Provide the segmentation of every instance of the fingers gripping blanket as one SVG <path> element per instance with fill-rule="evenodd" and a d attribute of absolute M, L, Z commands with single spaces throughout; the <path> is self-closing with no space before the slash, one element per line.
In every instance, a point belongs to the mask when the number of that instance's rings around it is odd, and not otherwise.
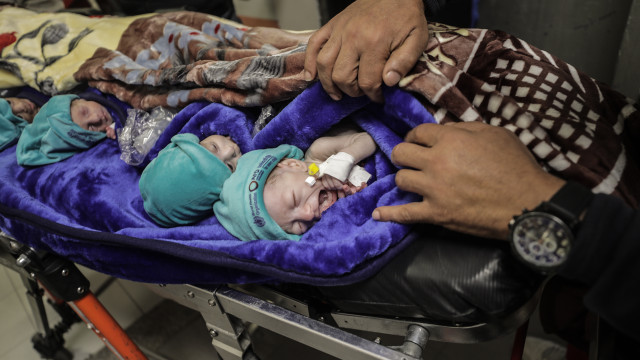
<path fill-rule="evenodd" d="M 367 189 L 337 202 L 299 242 L 261 240 L 242 243 L 224 230 L 213 216 L 189 227 L 160 228 L 145 214 L 137 185 L 141 170 L 122 163 L 116 142 L 108 140 L 89 150 L 56 164 L 30 169 L 17 166 L 12 147 L 0 153 L 0 198 L 0 228 L 36 246 L 47 248 L 100 271 L 135 280 L 154 282 L 247 282 L 277 279 L 315 284 L 347 284 L 370 276 L 416 237 L 428 238 L 429 234 L 411 232 L 410 226 L 372 221 L 370 212 L 377 206 L 420 200 L 414 195 L 397 190 L 394 182 L 395 166 L 389 161 L 391 150 L 410 129 L 423 122 L 484 121 L 514 131 L 546 169 L 562 177 L 584 183 L 596 191 L 614 193 L 636 207 L 640 198 L 637 148 L 633 140 L 638 138 L 640 117 L 633 103 L 553 56 L 507 34 L 477 29 L 458 29 L 432 24 L 430 44 L 416 66 L 397 88 L 384 89 L 385 104 L 375 104 L 364 98 L 347 98 L 334 103 L 317 83 L 309 88 L 301 79 L 303 53 L 296 41 L 280 43 L 282 51 L 258 41 L 260 50 L 215 50 L 200 38 L 198 47 L 189 48 L 185 31 L 164 37 L 180 51 L 146 53 L 147 58 L 160 59 L 156 68 L 144 68 L 122 58 L 128 49 L 107 56 L 103 65 L 96 55 L 82 66 L 98 77 L 91 84 L 141 106 L 152 104 L 188 104 L 167 128 L 143 164 L 148 163 L 176 132 L 192 132 L 202 137 L 213 133 L 230 134 L 244 151 L 287 143 L 305 148 L 332 125 L 348 117 L 370 133 L 380 148 L 363 166 L 375 176 Z M 252 130 L 259 112 L 247 105 L 261 105 L 276 102 L 290 102 L 254 137 Z M 251 44 L 250 29 L 237 37 L 231 28 L 215 44 Z M 277 71 L 267 71 L 270 56 L 279 57 Z M 291 34 L 273 29 L 272 38 L 287 38 Z M 174 27 L 165 15 L 158 22 L 164 27 Z M 194 60 L 204 54 L 225 60 Z M 199 87 L 202 80 L 213 79 L 206 87 Z M 162 67 L 177 62 L 177 70 Z M 164 264 L 161 273 L 153 265 Z M 141 55 L 145 50 L 131 51 Z"/>
<path fill-rule="evenodd" d="M 504 32 L 479 29 L 460 29 L 434 24 L 431 28 L 431 36 L 428 47 L 410 75 L 401 81 L 401 87 L 419 93 L 428 99 L 427 107 L 439 123 L 454 121 L 482 121 L 512 130 L 547 170 L 561 177 L 581 182 L 598 193 L 612 193 L 622 197 L 632 206 L 638 207 L 640 195 L 638 164 L 640 153 L 637 141 L 640 137 L 640 115 L 635 103 L 554 56 Z"/>
<path fill-rule="evenodd" d="M 506 33 L 481 29 L 461 29 L 439 24 L 430 24 L 430 39 L 423 55 L 409 75 L 401 81 L 400 87 L 421 95 L 426 106 L 440 124 L 452 121 L 484 121 L 513 130 L 547 169 L 565 178 L 583 182 L 596 192 L 615 193 L 634 206 L 638 205 L 640 191 L 633 180 L 638 178 L 638 146 L 628 140 L 639 136 L 638 111 L 629 100 L 550 54 Z M 207 100 L 234 106 L 257 106 L 291 99 L 308 85 L 302 78 L 305 42 L 309 35 L 264 28 L 245 29 L 198 13 L 179 12 L 138 19 L 124 32 L 116 52 L 101 47 L 75 74 L 77 80 L 85 81 L 105 92 L 112 93 L 135 107 L 180 106 L 196 100 Z"/>

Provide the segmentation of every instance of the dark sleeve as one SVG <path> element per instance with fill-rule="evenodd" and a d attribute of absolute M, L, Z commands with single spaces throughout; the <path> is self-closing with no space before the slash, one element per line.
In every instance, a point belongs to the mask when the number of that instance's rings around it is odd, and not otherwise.
<path fill-rule="evenodd" d="M 559 275 L 584 283 L 590 288 L 584 300 L 586 306 L 619 331 L 640 342 L 640 329 L 637 325 L 640 321 L 640 210 L 634 210 L 620 199 L 614 196 L 597 194 L 591 203 L 579 230 L 569 258 L 565 266 L 560 270 Z"/>
<path fill-rule="evenodd" d="M 426 15 L 433 15 L 437 13 L 446 3 L 448 1 L 444 0 L 423 0 Z"/>

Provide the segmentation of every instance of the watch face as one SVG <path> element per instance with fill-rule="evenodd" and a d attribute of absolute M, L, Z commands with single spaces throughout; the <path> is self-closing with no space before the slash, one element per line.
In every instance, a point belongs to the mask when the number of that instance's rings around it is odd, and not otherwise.
<path fill-rule="evenodd" d="M 571 246 L 573 235 L 569 227 L 560 219 L 550 214 L 539 212 L 528 212 L 519 217 L 513 226 L 511 232 L 512 245 L 517 254 L 527 263 L 540 270 L 550 270 L 555 268 L 564 263 Z"/>

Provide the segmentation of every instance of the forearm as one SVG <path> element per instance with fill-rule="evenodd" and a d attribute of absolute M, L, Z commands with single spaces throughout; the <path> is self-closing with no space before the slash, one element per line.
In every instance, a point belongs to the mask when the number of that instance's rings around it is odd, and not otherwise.
<path fill-rule="evenodd" d="M 637 290 L 640 273 L 640 211 L 631 209 L 620 199 L 613 196 L 596 195 L 585 216 L 566 265 L 560 270 L 559 275 L 582 282 L 590 287 L 585 299 L 585 304 L 589 309 L 598 314 L 607 322 L 624 333 L 640 341 L 640 330 L 633 325 L 640 320 L 640 313 L 635 309 L 640 302 L 640 294 Z"/>
<path fill-rule="evenodd" d="M 372 138 L 368 133 L 364 132 L 360 132 L 351 135 L 346 138 L 346 142 L 342 144 L 342 149 L 339 151 L 345 152 L 353 156 L 356 164 L 370 156 L 375 152 L 376 147 L 375 143 Z"/>
<path fill-rule="evenodd" d="M 306 160 L 320 162 L 324 161 L 330 156 L 339 152 L 345 152 L 354 157 L 354 163 L 357 163 L 372 155 L 375 151 L 376 147 L 375 143 L 369 134 L 365 132 L 348 132 L 350 133 L 334 136 L 328 136 L 317 139 L 309 148 L 305 156 Z"/>

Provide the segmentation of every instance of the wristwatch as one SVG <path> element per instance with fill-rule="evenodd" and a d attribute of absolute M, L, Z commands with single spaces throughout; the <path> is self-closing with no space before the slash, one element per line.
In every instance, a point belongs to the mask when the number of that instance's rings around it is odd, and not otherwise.
<path fill-rule="evenodd" d="M 568 182 L 547 202 L 543 202 L 531 212 L 525 209 L 521 215 L 514 217 L 509 224 L 510 231 L 509 238 L 513 250 L 517 258 L 527 265 L 544 274 L 554 273 L 568 258 L 580 220 L 580 216 L 589 204 L 594 195 L 589 189 L 574 182 Z"/>

